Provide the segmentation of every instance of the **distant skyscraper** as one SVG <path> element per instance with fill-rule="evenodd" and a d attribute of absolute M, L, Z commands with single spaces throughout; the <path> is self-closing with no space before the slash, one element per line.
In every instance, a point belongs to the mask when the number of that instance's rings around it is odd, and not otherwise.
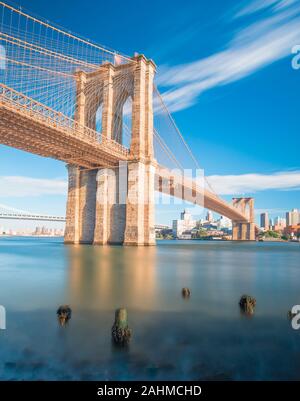
<path fill-rule="evenodd" d="M 209 209 L 207 213 L 206 219 L 208 222 L 212 222 L 213 220 L 213 215 L 211 211 Z"/>
<path fill-rule="evenodd" d="M 260 224 L 261 228 L 265 229 L 266 230 L 270 229 L 269 228 L 269 219 L 268 214 L 267 212 L 260 214 Z"/>
<path fill-rule="evenodd" d="M 275 226 L 284 228 L 286 225 L 286 219 L 279 216 L 278 215 L 275 219 L 275 223 L 274 221 Z"/>
<path fill-rule="evenodd" d="M 286 226 L 286 219 L 279 216 L 277 217 L 276 217 L 274 221 L 274 225 L 273 229 L 276 231 L 283 231 L 283 230 Z"/>
<path fill-rule="evenodd" d="M 286 222 L 287 226 L 289 226 L 296 225 L 300 223 L 300 212 L 296 209 L 292 209 L 292 211 L 286 213 Z"/>

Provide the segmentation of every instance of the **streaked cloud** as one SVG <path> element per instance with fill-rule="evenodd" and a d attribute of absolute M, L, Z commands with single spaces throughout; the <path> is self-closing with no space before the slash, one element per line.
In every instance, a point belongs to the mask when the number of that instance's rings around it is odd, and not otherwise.
<path fill-rule="evenodd" d="M 214 175 L 207 177 L 208 180 L 215 192 L 221 195 L 233 195 L 250 194 L 267 190 L 300 190 L 300 171 L 283 172 L 285 171 L 272 174 L 255 174 L 255 173 L 236 175 Z"/>
<path fill-rule="evenodd" d="M 297 0 L 255 0 L 251 2 L 248 1 L 244 3 L 240 9 L 236 14 L 235 17 L 241 17 L 253 14 L 263 10 L 270 9 L 270 11 L 274 11 L 278 10 L 283 9 L 295 3 L 296 3 Z"/>
<path fill-rule="evenodd" d="M 231 20 L 235 20 L 242 15 L 246 16 L 260 10 L 264 11 L 263 15 L 254 22 L 245 23 L 243 18 L 243 26 L 233 34 L 232 40 L 225 45 L 223 49 L 205 58 L 190 63 L 173 66 L 164 66 L 160 69 L 157 82 L 163 90 L 163 97 L 172 112 L 182 110 L 195 104 L 200 94 L 210 89 L 240 80 L 277 61 L 290 55 L 292 46 L 300 42 L 300 3 L 290 0 L 280 0 L 276 1 L 266 0 L 252 1 L 246 8 L 242 8 Z"/>
<path fill-rule="evenodd" d="M 66 195 L 67 191 L 67 183 L 65 180 L 57 179 L 40 179 L 28 177 L 20 176 L 0 176 L 0 198 L 15 197 L 27 197 L 47 195 Z"/>
<path fill-rule="evenodd" d="M 300 190 L 300 171 L 283 171 L 270 174 L 258 174 L 254 173 L 235 175 L 213 175 L 206 177 L 209 183 L 216 193 L 220 195 L 231 195 L 246 194 L 269 190 Z M 21 176 L 0 176 L 0 198 L 37 196 L 48 195 L 66 195 L 67 191 L 67 181 L 60 179 L 39 179 Z M 168 197 L 163 194 L 157 195 L 157 197 Z"/>

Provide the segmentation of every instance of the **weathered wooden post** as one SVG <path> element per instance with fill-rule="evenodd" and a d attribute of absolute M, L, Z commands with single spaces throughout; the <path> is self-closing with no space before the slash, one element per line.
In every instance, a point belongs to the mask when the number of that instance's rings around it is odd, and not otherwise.
<path fill-rule="evenodd" d="M 65 326 L 69 321 L 71 319 L 72 311 L 69 305 L 62 305 L 58 308 L 57 313 L 57 315 L 59 323 L 61 326 Z"/>
<path fill-rule="evenodd" d="M 191 292 L 189 288 L 185 287 L 183 288 L 182 289 L 182 294 L 183 298 L 189 298 L 191 294 Z"/>
<path fill-rule="evenodd" d="M 129 328 L 128 324 L 127 315 L 127 310 L 124 308 L 120 308 L 116 310 L 115 315 L 115 320 L 114 324 L 112 328 L 112 337 L 115 343 L 121 345 L 125 345 L 129 343 L 132 335 L 132 330 Z"/>
<path fill-rule="evenodd" d="M 240 300 L 239 303 L 241 309 L 244 313 L 252 315 L 254 312 L 254 311 L 256 304 L 256 299 L 248 295 L 243 295 Z"/>

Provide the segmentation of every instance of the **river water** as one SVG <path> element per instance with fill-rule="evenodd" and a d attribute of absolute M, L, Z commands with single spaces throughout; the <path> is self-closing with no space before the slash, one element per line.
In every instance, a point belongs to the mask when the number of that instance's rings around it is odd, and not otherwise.
<path fill-rule="evenodd" d="M 158 246 L 145 248 L 123 247 L 63 246 L 62 239 L 12 238 L 0 238 L 0 304 L 6 308 L 6 330 L 0 330 L 0 379 L 99 380 L 262 380 L 300 380 L 300 330 L 293 329 L 286 315 L 292 306 L 300 303 L 300 243 L 254 243 L 194 241 L 159 241 Z M 134 332 L 129 348 L 116 348 L 111 341 L 111 329 L 114 319 L 114 310 L 119 307 L 127 307 L 129 324 Z M 256 297 L 257 303 L 255 314 L 250 318 L 240 313 L 238 302 L 244 292 Z M 57 306 L 68 303 L 72 308 L 72 317 L 66 328 L 59 326 L 56 317 Z M 181 287 L 189 287 L 192 293 L 190 299 L 182 299 Z"/>

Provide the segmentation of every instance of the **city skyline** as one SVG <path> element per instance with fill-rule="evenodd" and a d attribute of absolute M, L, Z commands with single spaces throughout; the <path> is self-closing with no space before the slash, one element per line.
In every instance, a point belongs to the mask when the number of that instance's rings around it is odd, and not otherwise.
<path fill-rule="evenodd" d="M 260 213 L 258 227 L 265 230 L 272 229 L 272 226 L 278 227 L 282 226 L 282 228 L 295 225 L 300 224 L 300 210 L 294 208 L 289 211 L 287 211 L 282 215 L 276 215 L 276 217 L 271 217 L 268 211 Z M 45 228 L 49 230 L 63 230 L 65 227 L 65 223 L 57 222 L 46 222 L 43 226 L 37 225 L 35 220 L 10 220 L 0 219 L 0 235 L 2 231 L 11 231 L 30 232 L 34 229 L 41 228 Z M 228 219 L 223 216 L 213 212 L 208 209 L 203 208 L 201 214 L 195 215 L 192 208 L 185 207 L 178 213 L 183 221 L 185 212 L 193 222 L 215 222 Z M 176 218 L 164 223 L 157 221 L 155 226 L 170 227 L 174 226 L 174 221 L 179 221 Z"/>

